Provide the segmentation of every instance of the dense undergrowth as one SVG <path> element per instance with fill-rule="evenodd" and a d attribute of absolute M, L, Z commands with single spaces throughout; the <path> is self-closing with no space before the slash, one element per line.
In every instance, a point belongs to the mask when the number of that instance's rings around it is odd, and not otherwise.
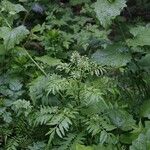
<path fill-rule="evenodd" d="M 150 150 L 150 23 L 150 2 L 146 0 L 58 0 L 2 0 L 0 3 L 0 150 L 104 150 Z"/>

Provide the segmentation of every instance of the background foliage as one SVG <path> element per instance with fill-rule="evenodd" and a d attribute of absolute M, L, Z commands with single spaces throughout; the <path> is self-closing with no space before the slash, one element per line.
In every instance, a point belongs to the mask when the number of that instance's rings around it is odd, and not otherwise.
<path fill-rule="evenodd" d="M 150 60 L 150 2 L 146 0 L 44 0 L 2 0 L 0 3 L 0 150 L 101 150 L 150 150 L 150 62 Z"/>

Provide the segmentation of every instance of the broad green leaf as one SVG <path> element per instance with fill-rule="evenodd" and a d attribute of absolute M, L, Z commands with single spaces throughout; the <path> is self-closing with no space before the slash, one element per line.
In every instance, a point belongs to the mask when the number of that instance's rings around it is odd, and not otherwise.
<path fill-rule="evenodd" d="M 1 4 L 2 11 L 5 11 L 12 15 L 16 14 L 22 11 L 26 11 L 26 10 L 22 5 L 18 4 L 14 4 L 6 0 L 3 0 Z"/>
<path fill-rule="evenodd" d="M 150 129 L 145 133 L 141 133 L 137 139 L 133 141 L 131 147 L 130 145 L 130 150 L 149 150 L 150 148 Z"/>
<path fill-rule="evenodd" d="M 139 65 L 143 68 L 147 70 L 149 69 L 150 71 L 150 54 L 145 55 L 147 56 L 141 57 L 143 58 L 139 61 Z"/>
<path fill-rule="evenodd" d="M 53 58 L 47 55 L 43 55 L 45 56 L 37 57 L 36 56 L 36 60 L 41 61 L 41 62 L 50 66 L 55 66 L 61 63 L 60 59 Z"/>
<path fill-rule="evenodd" d="M 143 117 L 148 117 L 150 120 L 150 100 L 148 100 L 144 101 L 144 103 L 142 105 L 140 109 L 140 115 Z"/>
<path fill-rule="evenodd" d="M 1 27 L 0 30 L 1 35 L 0 33 L 0 38 L 3 38 L 4 42 L 4 45 L 6 49 L 9 49 L 14 48 L 15 45 L 20 43 L 29 33 L 29 32 L 26 28 L 26 27 L 22 25 L 13 29 L 11 29 L 7 27 Z"/>
<path fill-rule="evenodd" d="M 127 144 L 131 144 L 133 140 L 134 140 L 138 137 L 139 133 L 125 133 L 120 136 L 120 141 L 123 143 Z"/>
<path fill-rule="evenodd" d="M 140 121 L 137 127 L 133 128 L 135 129 L 130 132 L 122 133 L 122 135 L 120 135 L 120 141 L 123 143 L 128 144 L 132 144 L 133 141 L 138 138 L 139 134 L 141 134 L 143 131 L 143 125 L 141 121 Z"/>
<path fill-rule="evenodd" d="M 136 26 L 138 27 L 134 27 L 130 29 L 130 33 L 134 36 L 133 37 L 132 39 L 128 39 L 127 42 L 129 46 L 137 47 L 138 46 L 143 46 L 147 45 L 150 46 L 150 27 L 148 26 Z"/>
<path fill-rule="evenodd" d="M 97 0 L 97 3 L 96 1 L 94 7 L 97 17 L 99 20 L 102 26 L 106 28 L 111 24 L 113 19 L 115 19 L 116 16 L 120 15 L 121 10 L 125 7 L 126 7 L 126 0 L 115 0 L 115 1 L 110 3 L 109 1 L 105 0 Z"/>
<path fill-rule="evenodd" d="M 118 44 L 114 44 L 114 45 L 107 46 L 106 49 L 96 51 L 92 56 L 92 59 L 96 62 L 101 65 L 105 65 L 119 68 L 120 67 L 125 66 L 129 61 L 130 63 L 131 57 L 131 56 L 128 52 L 128 48 L 124 46 L 122 46 Z"/>
<path fill-rule="evenodd" d="M 131 130 L 135 125 L 135 119 L 134 121 L 133 116 L 128 113 L 128 112 L 121 109 L 120 110 L 118 109 L 113 109 L 109 111 L 109 114 L 108 114 L 111 121 L 116 127 L 122 129 L 120 130 L 126 131 Z"/>

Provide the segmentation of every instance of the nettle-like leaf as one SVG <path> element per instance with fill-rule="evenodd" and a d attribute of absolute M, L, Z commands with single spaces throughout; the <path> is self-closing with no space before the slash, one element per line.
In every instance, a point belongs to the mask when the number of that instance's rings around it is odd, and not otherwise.
<path fill-rule="evenodd" d="M 134 27 L 130 29 L 130 33 L 134 36 L 133 37 L 132 39 L 128 39 L 127 42 L 129 46 L 137 47 L 138 46 L 146 46 L 144 45 L 150 46 L 150 37 L 149 39 L 150 35 L 150 28 L 147 24 L 147 26 L 140 26 Z"/>
<path fill-rule="evenodd" d="M 7 123 L 10 123 L 12 120 L 11 113 L 6 111 L 6 107 L 2 107 L 2 109 L 0 106 L 0 119 L 2 116 L 3 120 Z"/>
<path fill-rule="evenodd" d="M 26 27 L 22 25 L 13 29 L 11 29 L 8 27 L 1 27 L 0 30 L 1 35 L 0 33 L 0 38 L 3 38 L 4 42 L 5 48 L 8 49 L 14 48 L 15 45 L 20 43 L 29 33 L 29 32 L 26 28 Z"/>
<path fill-rule="evenodd" d="M 12 120 L 11 113 L 6 111 L 5 111 L 2 116 L 4 121 L 7 123 L 10 123 Z"/>
<path fill-rule="evenodd" d="M 143 126 L 141 120 L 138 124 L 138 126 L 134 128 L 131 132 L 124 133 L 121 135 L 120 136 L 120 141 L 123 143 L 128 144 L 132 144 L 132 141 L 136 140 L 138 138 L 139 134 L 141 134 L 143 131 Z"/>
<path fill-rule="evenodd" d="M 131 147 L 130 145 L 130 150 L 149 150 L 150 148 L 150 129 L 145 133 L 141 133 L 137 139 L 133 141 Z"/>
<path fill-rule="evenodd" d="M 15 100 L 19 98 L 24 92 L 24 90 L 22 88 L 23 85 L 20 78 L 15 78 L 17 77 L 13 78 L 15 77 L 11 78 L 10 76 L 6 75 L 3 76 L 3 74 L 0 78 L 0 84 L 1 82 L 0 89 L 0 93 L 3 95 L 7 96 L 7 98 L 13 99 Z"/>
<path fill-rule="evenodd" d="M 110 45 L 106 47 L 106 49 L 96 51 L 92 56 L 92 59 L 99 64 L 102 65 L 110 66 L 118 68 L 124 66 L 129 62 L 130 62 L 131 58 L 131 55 L 129 53 L 129 49 L 127 47 L 123 46 L 122 46 L 119 44 L 112 44 L 114 45 Z"/>
<path fill-rule="evenodd" d="M 9 86 L 10 90 L 14 91 L 18 92 L 17 91 L 21 90 L 21 89 L 23 85 L 20 81 L 19 79 L 13 79 L 15 80 L 11 80 L 9 84 Z"/>
<path fill-rule="evenodd" d="M 126 111 L 121 109 L 113 109 L 109 110 L 109 111 L 108 115 L 111 121 L 116 127 L 122 129 L 120 130 L 126 131 L 131 130 L 135 125 L 135 119 L 134 121 L 133 116 Z"/>
<path fill-rule="evenodd" d="M 113 19 L 117 16 L 120 15 L 121 10 L 125 7 L 126 7 L 126 0 L 115 0 L 114 2 L 110 3 L 109 1 L 105 0 L 97 0 L 97 2 L 95 2 L 94 7 L 97 17 L 99 20 L 102 26 L 106 28 L 111 24 Z"/>
<path fill-rule="evenodd" d="M 100 30 L 100 28 L 96 25 L 87 25 L 84 30 L 82 30 L 79 32 L 78 32 L 73 35 L 74 40 L 78 41 L 77 42 L 77 47 L 82 47 L 85 51 L 91 48 L 91 49 L 95 49 L 97 47 L 102 46 L 107 43 L 109 42 L 108 37 L 107 37 L 110 32 L 110 30 L 106 31 L 104 30 Z M 88 23 L 89 22 L 92 20 L 88 20 L 85 17 L 83 24 L 86 24 L 86 19 Z"/>
<path fill-rule="evenodd" d="M 18 4 L 14 4 L 6 0 L 3 0 L 1 3 L 1 7 L 2 11 L 5 11 L 12 15 L 14 15 L 22 11 L 26 11 L 26 10 L 22 5 Z"/>
<path fill-rule="evenodd" d="M 15 101 L 12 106 L 12 108 L 17 114 L 18 115 L 24 114 L 27 118 L 28 115 L 31 111 L 32 107 L 30 103 L 30 101 L 23 100 L 19 99 L 20 100 Z"/>

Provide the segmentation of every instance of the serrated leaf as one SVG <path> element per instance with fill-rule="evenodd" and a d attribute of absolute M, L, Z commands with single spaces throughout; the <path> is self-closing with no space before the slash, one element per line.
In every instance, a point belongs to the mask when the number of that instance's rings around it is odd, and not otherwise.
<path fill-rule="evenodd" d="M 0 30 L 1 35 L 0 33 L 0 38 L 3 38 L 4 42 L 4 45 L 6 49 L 9 49 L 14 48 L 15 45 L 20 43 L 29 33 L 29 32 L 26 28 L 26 27 L 22 25 L 13 29 L 11 29 L 7 27 L 1 27 Z"/>
<path fill-rule="evenodd" d="M 3 0 L 1 4 L 2 10 L 7 12 L 11 14 L 12 15 L 16 14 L 22 11 L 26 11 L 26 10 L 22 5 L 18 4 L 14 4 L 6 0 Z"/>
<path fill-rule="evenodd" d="M 107 132 L 104 130 L 103 130 L 100 135 L 100 140 L 98 141 L 102 144 L 105 142 L 108 137 Z"/>
<path fill-rule="evenodd" d="M 11 113 L 7 112 L 4 112 L 3 114 L 3 118 L 5 122 L 10 123 L 12 120 Z"/>
<path fill-rule="evenodd" d="M 128 48 L 120 45 L 119 44 L 116 44 L 108 46 L 107 45 L 106 49 L 96 51 L 92 56 L 92 59 L 96 62 L 101 65 L 105 65 L 119 68 L 120 67 L 125 66 L 129 61 L 130 63 L 131 57 L 131 56 L 128 52 Z"/>
<path fill-rule="evenodd" d="M 55 66 L 61 63 L 60 59 L 53 58 L 47 55 L 45 55 L 41 57 L 36 57 L 36 60 L 41 61 L 41 62 L 50 66 Z"/>
<path fill-rule="evenodd" d="M 134 120 L 132 115 L 131 115 L 126 111 L 119 109 L 121 110 L 115 109 L 117 110 L 113 109 L 109 111 L 109 117 L 112 123 L 117 127 L 124 131 L 127 131 L 132 129 L 135 125 L 135 120 Z"/>
<path fill-rule="evenodd" d="M 63 138 L 59 128 L 56 128 L 56 132 L 59 137 L 62 138 Z"/>
<path fill-rule="evenodd" d="M 126 0 L 115 0 L 115 1 L 110 3 L 109 1 L 105 0 L 97 0 L 97 3 L 96 1 L 94 7 L 97 17 L 99 20 L 102 26 L 106 28 L 111 24 L 113 19 L 115 19 L 116 16 L 120 15 L 121 10 L 125 7 L 126 7 Z"/>
<path fill-rule="evenodd" d="M 133 141 L 131 147 L 130 145 L 130 150 L 149 150 L 150 148 L 150 129 L 145 133 L 141 133 L 137 139 Z"/>
<path fill-rule="evenodd" d="M 10 80 L 9 86 L 10 90 L 17 92 L 18 91 L 22 88 L 23 85 L 22 84 L 19 80 L 15 79 L 11 81 Z"/>
<path fill-rule="evenodd" d="M 130 33 L 134 36 L 132 39 L 128 39 L 127 42 L 129 46 L 137 47 L 138 46 L 143 46 L 148 45 L 149 47 L 150 43 L 150 27 L 148 26 L 144 27 L 146 26 L 136 26 L 138 27 L 134 27 L 130 29 Z"/>
<path fill-rule="evenodd" d="M 139 133 L 125 133 L 120 136 L 120 141 L 123 143 L 127 144 L 131 144 L 133 140 L 134 140 L 138 137 Z"/>
<path fill-rule="evenodd" d="M 140 121 L 138 125 L 138 127 L 134 128 L 135 129 L 130 132 L 124 133 L 121 135 L 120 136 L 120 140 L 121 142 L 126 144 L 130 144 L 135 140 L 138 138 L 139 134 L 141 134 L 143 131 L 143 125 L 141 121 Z M 145 122 L 145 126 L 146 128 L 146 124 Z"/>

